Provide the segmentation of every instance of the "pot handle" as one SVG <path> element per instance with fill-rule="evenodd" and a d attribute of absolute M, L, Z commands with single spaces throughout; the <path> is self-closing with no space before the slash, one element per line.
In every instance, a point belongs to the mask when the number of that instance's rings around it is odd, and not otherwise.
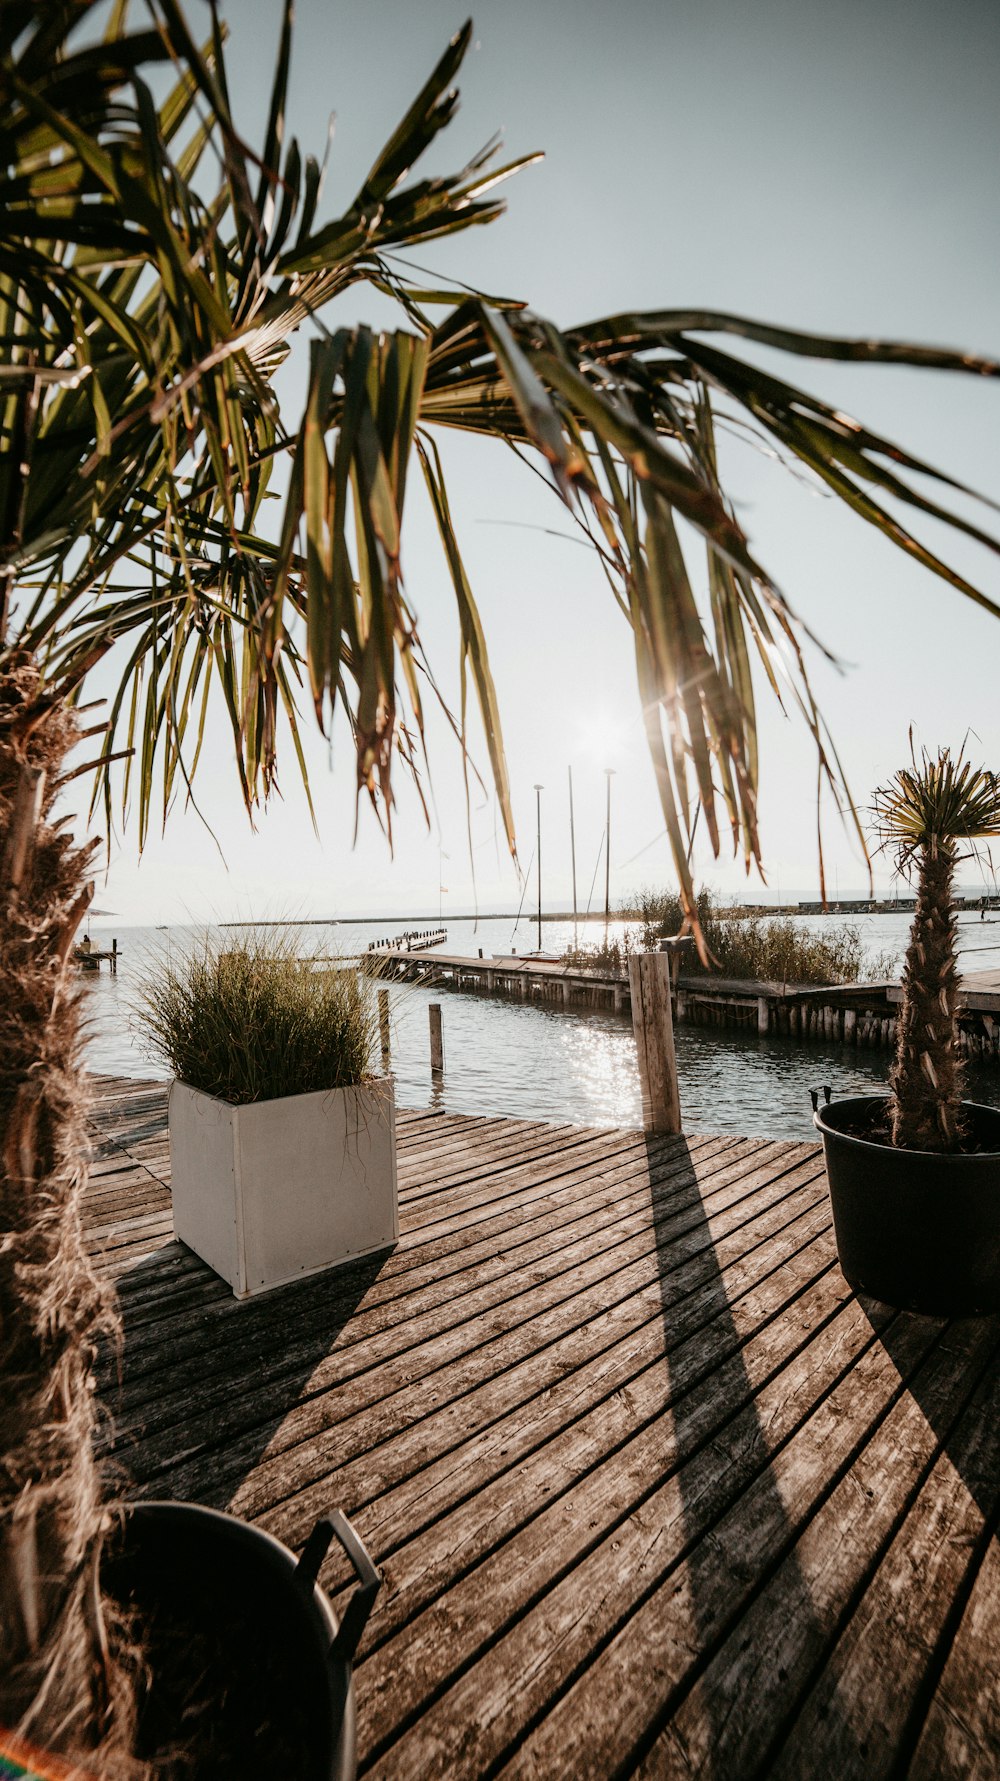
<path fill-rule="evenodd" d="M 372 1561 L 362 1541 L 344 1514 L 337 1510 L 330 1518 L 318 1521 L 307 1539 L 294 1574 L 308 1590 L 315 1586 L 319 1570 L 333 1538 L 337 1539 L 353 1566 L 358 1583 L 343 1612 L 337 1634 L 331 1646 L 330 1655 L 333 1661 L 352 1662 L 382 1582 L 382 1575 Z"/>
<path fill-rule="evenodd" d="M 831 1089 L 829 1085 L 822 1085 L 822 1090 L 818 1089 L 812 1089 L 809 1091 L 813 1109 L 814 1112 L 818 1111 L 819 1099 L 819 1093 L 822 1091 L 824 1098 L 824 1104 L 829 1105 L 831 1101 Z"/>

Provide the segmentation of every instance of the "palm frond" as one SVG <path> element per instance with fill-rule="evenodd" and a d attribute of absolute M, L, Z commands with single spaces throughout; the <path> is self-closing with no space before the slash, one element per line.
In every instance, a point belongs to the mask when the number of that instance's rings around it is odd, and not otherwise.
<path fill-rule="evenodd" d="M 964 747 L 954 757 L 948 748 L 941 748 L 933 757 L 925 748 L 919 757 L 913 751 L 912 766 L 901 769 L 873 795 L 874 818 L 881 845 L 894 851 L 898 871 L 906 872 L 922 852 L 955 851 L 958 845 L 1000 837 L 1000 775 L 983 767 L 976 768 L 966 759 Z"/>
<path fill-rule="evenodd" d="M 0 128 L 9 147 L 0 229 L 0 598 L 17 613 L 5 643 L 43 656 L 54 688 L 77 689 L 93 663 L 110 655 L 121 664 L 98 788 L 110 801 L 112 757 L 133 749 L 120 781 L 147 834 L 157 778 L 163 809 L 190 786 L 201 755 L 211 687 L 221 696 L 233 734 L 242 795 L 251 810 L 275 783 L 279 727 L 286 722 L 304 774 L 295 698 L 306 685 L 321 725 L 342 705 L 355 740 L 358 780 L 389 827 L 394 755 L 418 774 L 423 738 L 422 687 L 433 684 L 402 574 L 407 467 L 415 449 L 444 548 L 460 633 L 458 737 L 466 748 L 467 688 L 471 677 L 510 846 L 514 835 L 498 695 L 434 440 L 437 427 L 484 435 L 506 444 L 544 474 L 581 529 L 632 629 L 639 695 L 679 883 L 695 917 L 688 851 L 698 809 L 712 841 L 759 865 L 756 671 L 772 693 L 798 711 L 815 743 L 819 774 L 854 811 L 808 680 L 804 627 L 755 555 L 718 476 L 714 435 L 720 417 L 740 413 L 906 554 L 997 615 L 1000 603 L 919 539 L 898 511 L 943 523 L 995 554 L 1000 540 L 948 501 L 974 491 L 843 412 L 741 357 L 733 342 L 809 359 L 891 364 L 994 377 L 997 363 L 971 354 L 892 341 L 845 340 L 704 309 L 625 313 L 561 331 L 514 300 L 413 281 L 405 256 L 424 241 L 494 220 L 502 210 L 495 187 L 531 158 L 501 164 L 495 140 L 456 173 L 422 177 L 417 164 L 452 119 L 471 26 L 456 35 L 338 218 L 321 220 L 323 166 L 286 133 L 292 30 L 291 0 L 281 8 L 270 100 L 259 148 L 241 138 L 231 115 L 224 29 L 197 45 L 179 0 L 150 0 L 151 28 L 129 32 L 124 4 L 112 9 L 103 38 L 81 40 L 98 13 L 90 0 L 55 8 L 8 7 L 1 30 Z M 350 285 L 365 280 L 399 303 L 401 330 L 325 329 L 321 311 Z M 301 328 L 313 333 L 306 399 L 294 425 L 283 421 L 275 375 Z M 277 459 L 289 469 L 273 524 L 266 504 Z M 148 76 L 168 64 L 174 83 L 155 103 Z M 705 549 L 704 575 L 694 573 L 693 542 Z"/>

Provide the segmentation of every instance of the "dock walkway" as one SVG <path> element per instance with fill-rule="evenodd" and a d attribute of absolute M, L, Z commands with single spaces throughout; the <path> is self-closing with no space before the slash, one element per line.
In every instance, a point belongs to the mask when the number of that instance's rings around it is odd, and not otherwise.
<path fill-rule="evenodd" d="M 116 937 L 109 949 L 94 948 L 88 940 L 86 944 L 79 942 L 73 946 L 73 959 L 82 971 L 95 973 L 99 971 L 102 964 L 107 963 L 112 975 L 116 975 L 118 963 L 121 954 Z"/>
<path fill-rule="evenodd" d="M 901 993 L 898 983 L 886 981 L 825 985 L 728 978 L 681 971 L 675 980 L 673 998 L 675 1023 L 726 1027 L 829 1044 L 842 1043 L 864 1049 L 893 1049 L 896 1038 L 896 1016 Z M 631 1006 L 628 976 L 532 956 L 502 955 L 475 958 L 416 948 L 389 947 L 383 948 L 378 962 L 383 973 L 427 985 L 559 1002 L 564 1006 L 602 1007 L 621 1013 Z M 966 973 L 959 989 L 960 1018 L 956 1041 L 960 1055 L 979 1061 L 1000 1061 L 1000 971 Z"/>
<path fill-rule="evenodd" d="M 117 1279 L 125 1323 L 123 1374 L 109 1356 L 100 1387 L 117 1425 L 115 1456 L 135 1491 L 230 1507 L 298 1546 L 317 1517 L 339 1505 L 352 1517 L 386 1575 L 357 1669 L 361 1774 L 392 1778 L 710 1776 L 715 1780 L 994 1777 L 1000 1770 L 1000 1542 L 1000 1319 L 944 1323 L 857 1301 L 837 1270 L 821 1158 L 812 1144 L 710 1136 L 650 1140 L 638 1133 L 404 1111 L 398 1125 L 403 1237 L 395 1251 L 242 1303 L 172 1236 L 164 1089 L 156 1084 L 100 1079 L 92 1120 L 95 1157 L 86 1206 L 99 1267 Z M 346 1580 L 334 1562 L 323 1573 L 336 1599 Z"/>

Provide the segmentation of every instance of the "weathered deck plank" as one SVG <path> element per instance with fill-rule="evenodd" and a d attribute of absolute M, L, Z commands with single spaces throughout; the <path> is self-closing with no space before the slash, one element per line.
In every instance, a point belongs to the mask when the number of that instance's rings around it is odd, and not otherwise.
<path fill-rule="evenodd" d="M 499 1256 L 493 1244 L 472 1243 L 463 1255 L 436 1257 L 403 1273 L 386 1274 L 373 1284 L 339 1343 L 340 1355 L 373 1334 L 397 1327 L 402 1317 L 411 1347 L 416 1347 L 426 1328 L 440 1362 L 437 1319 L 447 1301 L 450 1320 L 467 1321 L 475 1298 L 495 1300 L 500 1306 L 509 1297 L 511 1269 L 535 1264 L 563 1272 L 579 1264 L 579 1244 L 571 1241 L 586 1234 L 591 1245 L 601 1233 L 620 1240 L 626 1224 L 627 1201 L 614 1220 L 606 1205 L 606 1197 L 599 1216 L 588 1196 L 568 1224 L 531 1235 L 532 1220 L 526 1237 Z M 217 1341 L 207 1369 L 204 1356 L 196 1352 L 187 1366 L 177 1360 L 170 1368 L 171 1392 L 167 1398 L 154 1382 L 155 1410 L 143 1414 L 144 1432 L 177 1417 L 169 1399 L 182 1392 L 186 1398 L 188 1434 L 192 1428 L 192 1389 L 196 1392 L 198 1415 L 218 1401 L 225 1403 L 231 1390 L 231 1375 L 245 1369 L 245 1344 L 236 1325 L 236 1341 Z M 255 1396 L 245 1399 L 236 1414 L 240 1423 L 250 1422 L 254 1411 L 267 1415 L 273 1407 L 269 1394 L 281 1391 L 284 1375 L 314 1357 L 309 1336 L 297 1340 L 292 1331 L 282 1347 L 260 1355 L 255 1371 Z M 320 1366 L 311 1376 L 309 1390 L 314 1395 L 332 1381 Z M 159 1361 L 157 1330 L 143 1332 L 145 1345 Z M 218 1440 L 220 1424 L 213 1419 L 210 1436 Z M 365 1371 L 372 1356 L 364 1349 Z"/>
<path fill-rule="evenodd" d="M 743 1740 L 768 1753 L 780 1740 L 782 1727 L 819 1664 L 832 1680 L 844 1657 L 840 1652 L 826 1662 L 831 1633 L 850 1614 L 858 1582 L 872 1575 L 901 1508 L 913 1503 L 933 1461 L 939 1438 L 920 1405 L 926 1396 L 950 1405 L 956 1419 L 997 1346 L 994 1332 L 968 1325 L 952 1343 L 938 1341 L 855 1458 L 701 1676 L 651 1753 L 647 1772 L 656 1774 L 664 1742 L 680 1744 L 692 1773 L 716 1760 L 724 1772 L 735 1767 Z M 873 1717 L 867 1684 L 874 1652 L 848 1682 L 842 1698 L 839 1688 L 825 1695 L 825 1713 L 795 1738 L 785 1758 L 785 1773 L 796 1774 L 812 1751 L 812 1774 L 832 1781 L 862 1744 L 871 1777 L 887 1773 L 905 1729 L 909 1685 L 924 1674 L 929 1624 L 916 1594 L 905 1604 L 910 1649 L 895 1652 L 892 1695 L 880 1700 L 881 1724 Z M 878 1663 L 884 1663 L 891 1629 L 879 1612 Z M 929 1554 L 911 1546 L 907 1557 L 916 1573 Z M 946 1511 L 945 1496 L 923 1499 Z M 919 1531 L 910 1522 L 906 1544 Z M 781 1489 L 787 1514 L 790 1495 Z M 712 1708 L 725 1701 L 725 1715 Z"/>
<path fill-rule="evenodd" d="M 297 1546 L 318 1514 L 344 1507 L 386 1572 L 357 1672 L 362 1773 L 388 1777 L 743 1776 L 994 1776 L 1000 1769 L 996 1649 L 1000 1639 L 1000 1319 L 944 1324 L 857 1301 L 836 1266 L 821 1159 L 813 1146 L 726 1137 L 679 1139 L 425 1112 L 398 1115 L 402 1239 L 396 1250 L 242 1304 L 172 1237 L 164 1086 L 104 1080 L 93 1115 L 95 1163 L 85 1199 L 90 1244 L 101 1269 L 117 1280 L 126 1329 L 122 1384 L 109 1357 L 100 1379 L 117 1425 L 116 1456 L 139 1492 L 193 1496 L 252 1517 Z M 334 1558 L 322 1574 L 335 1595 L 346 1579 Z"/>
<path fill-rule="evenodd" d="M 684 1414 L 609 1460 L 537 1520 L 518 1541 L 516 1557 L 502 1553 L 466 1585 L 475 1602 L 486 1592 L 491 1620 L 500 1612 L 503 1638 L 487 1643 L 480 1607 L 481 1656 L 440 1694 L 429 1655 L 455 1643 L 453 1590 L 426 1616 L 428 1637 L 417 1643 L 418 1623 L 405 1629 L 397 1651 L 375 1654 L 359 1701 L 360 1720 L 386 1750 L 385 1719 L 400 1737 L 394 1753 L 397 1773 L 423 1777 L 482 1773 L 500 1763 L 527 1723 L 545 1717 L 532 1748 L 515 1761 L 514 1773 L 608 1775 L 624 1756 L 637 1754 L 659 1711 L 670 1712 L 713 1638 L 734 1618 L 761 1568 L 769 1566 L 791 1527 L 803 1525 L 830 1468 L 879 1415 L 896 1376 L 853 1303 L 732 1421 L 720 1443 L 699 1398 L 689 1407 L 695 1425 L 689 1437 Z M 399 1702 L 410 1684 L 412 1724 L 400 1723 Z M 850 1373 L 850 1393 L 830 1404 L 832 1389 Z M 932 1337 L 915 1331 L 912 1344 L 920 1356 Z"/>
<path fill-rule="evenodd" d="M 1000 1765 L 1000 1689 L 997 1684 L 998 1608 L 1000 1601 L 1000 1543 L 995 1515 L 972 1557 L 979 1559 L 968 1598 L 954 1639 L 944 1645 L 943 1669 L 932 1694 L 909 1770 L 912 1781 L 937 1781 L 938 1777 L 962 1776 L 964 1781 L 994 1781 Z"/>
<path fill-rule="evenodd" d="M 776 1366 L 795 1333 L 792 1320 L 774 1321 L 789 1289 L 773 1271 L 758 1287 L 744 1292 L 734 1330 L 725 1329 L 707 1302 L 715 1299 L 714 1286 L 692 1295 L 678 1314 L 679 1342 L 666 1372 L 656 1325 L 662 1314 L 658 1306 L 637 1330 L 627 1329 L 611 1347 L 582 1359 L 568 1344 L 563 1358 L 576 1366 L 560 1393 L 547 1392 L 468 1437 L 464 1443 L 356 1509 L 358 1524 L 384 1555 L 391 1593 L 368 1648 L 373 1651 L 417 1611 L 437 1599 L 450 1579 L 477 1565 L 551 1501 L 554 1478 L 582 1478 L 600 1456 L 616 1451 L 670 1410 L 675 1400 L 701 1382 L 742 1343 L 770 1341 L 770 1331 L 779 1330 Z M 803 1297 L 810 1315 L 830 1288 L 831 1269 L 810 1243 L 801 1253 L 803 1272 L 816 1297 Z M 508 1474 L 517 1466 L 517 1491 L 511 1493 Z M 737 1286 L 738 1263 L 729 1278 Z M 818 1266 L 820 1284 L 809 1273 Z"/>
<path fill-rule="evenodd" d="M 921 1710 L 921 1691 L 928 1681 L 927 1652 L 940 1648 L 951 1612 L 962 1599 L 966 1577 L 977 1568 L 976 1555 L 1000 1497 L 1000 1377 L 995 1347 L 971 1400 L 966 1400 L 965 1355 L 954 1350 L 954 1380 L 944 1367 L 939 1391 L 925 1375 L 919 1395 L 905 1394 L 883 1432 L 877 1455 L 869 1447 L 831 1500 L 839 1515 L 833 1541 L 809 1564 L 815 1624 L 844 1627 L 835 1645 L 813 1669 L 817 1679 L 783 1746 L 774 1771 L 789 1780 L 801 1772 L 808 1751 L 823 1750 L 815 1771 L 820 1781 L 842 1774 L 844 1753 L 862 1745 L 872 1778 L 890 1774 Z M 866 1683 L 874 1668 L 888 1664 L 893 1678 L 892 1695 L 869 1702 Z M 897 1527 L 901 1467 L 912 1481 L 906 1515 Z M 871 1577 L 862 1599 L 850 1612 L 849 1590 L 858 1573 Z M 807 1535 L 812 1546 L 830 1535 L 827 1518 L 818 1518 Z M 982 1691 L 997 1704 L 995 1645 L 992 1681 Z M 968 1324 L 960 1337 L 970 1348 L 980 1338 Z M 787 1642 L 772 1647 L 781 1659 Z M 955 1772 L 943 1763 L 935 1773 Z"/>
<path fill-rule="evenodd" d="M 604 1316 L 607 1307 L 659 1277 L 656 1241 L 639 1221 L 623 1220 L 617 1233 L 593 1232 L 510 1276 L 467 1289 L 455 1300 L 428 1295 L 409 1312 L 407 1305 L 357 1313 L 348 1330 L 367 1319 L 365 1339 L 335 1347 L 314 1366 L 309 1383 L 309 1401 L 290 1410 L 262 1460 L 232 1499 L 242 1513 L 254 1514 L 327 1473 L 330 1455 L 343 1452 L 341 1416 L 362 1410 L 384 1430 L 388 1411 L 405 1426 L 418 1418 L 422 1403 L 436 1404 L 471 1390 L 483 1376 L 493 1377 L 591 1318 Z M 701 1213 L 686 1209 L 668 1219 L 677 1230 L 677 1261 L 707 1248 L 711 1241 Z M 249 1435 L 239 1434 L 224 1453 L 207 1457 L 215 1484 L 242 1466 L 258 1440 L 253 1414 L 246 1414 Z M 750 1213 L 742 1200 L 721 1210 L 713 1220 L 721 1241 L 730 1223 L 742 1229 Z M 762 1212 L 769 1182 L 745 1197 Z M 334 1403 L 315 1395 L 339 1385 Z M 185 1472 L 185 1488 L 196 1487 L 198 1475 Z"/>

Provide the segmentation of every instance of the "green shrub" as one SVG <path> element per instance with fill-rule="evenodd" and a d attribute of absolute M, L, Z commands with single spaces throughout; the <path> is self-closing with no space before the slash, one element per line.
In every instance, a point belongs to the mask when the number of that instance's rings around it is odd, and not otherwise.
<path fill-rule="evenodd" d="M 209 942 L 188 956 L 165 958 L 140 986 L 133 1012 L 134 1023 L 149 1052 L 186 1084 L 234 1105 L 353 1085 L 372 1075 L 379 1042 L 375 986 L 352 967 L 321 968 L 297 958 L 294 937 L 270 932 L 231 943 Z"/>

